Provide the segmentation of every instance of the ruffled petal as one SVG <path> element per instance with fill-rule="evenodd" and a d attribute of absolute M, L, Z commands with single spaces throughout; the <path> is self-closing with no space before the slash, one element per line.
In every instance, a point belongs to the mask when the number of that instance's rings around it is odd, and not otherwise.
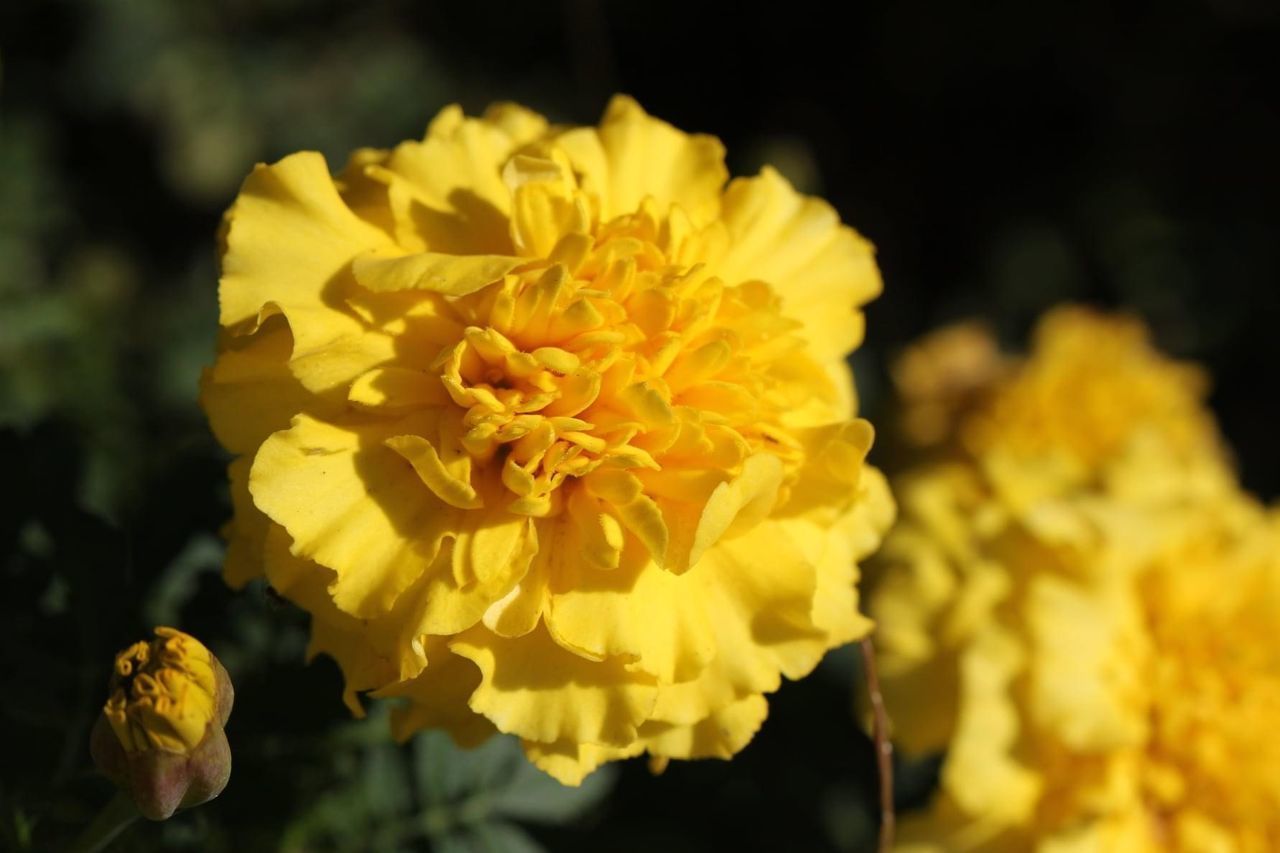
<path fill-rule="evenodd" d="M 372 166 L 370 175 L 402 193 L 410 201 L 407 213 L 428 250 L 457 255 L 514 254 L 509 231 L 511 193 L 502 179 L 502 168 L 515 149 L 535 138 L 527 135 L 545 124 L 539 115 L 510 106 L 499 109 L 500 122 L 466 118 L 458 107 L 450 106 L 434 119 L 423 142 L 405 142 L 395 148 L 384 167 Z"/>
<path fill-rule="evenodd" d="M 419 370 L 395 366 L 389 366 L 374 369 L 360 376 L 352 383 L 347 396 L 349 402 L 363 408 L 392 413 L 407 413 L 415 409 L 446 405 L 448 397 L 438 377 Z"/>
<path fill-rule="evenodd" d="M 1011 684 L 1025 666 L 1025 652 L 1007 630 L 993 626 L 978 635 L 960 656 L 962 698 L 955 733 L 942 773 L 943 785 L 964 811 L 987 816 L 992 822 L 1013 825 L 1022 824 L 1031 816 L 1040 793 L 1041 779 L 1011 756 L 1019 737 L 1021 724 L 1010 693 Z"/>
<path fill-rule="evenodd" d="M 864 494 L 860 481 L 865 465 L 865 458 L 872 444 L 874 431 L 866 420 L 855 420 L 806 430 L 797 430 L 799 441 L 805 449 L 805 461 L 790 491 L 790 499 L 778 509 L 776 516 L 784 518 L 802 518 L 820 524 L 830 524 L 850 510 Z M 891 511 L 891 504 L 880 512 Z"/>
<path fill-rule="evenodd" d="M 454 652 L 473 661 L 482 671 L 482 682 L 469 701 L 473 710 L 488 717 L 499 730 L 542 743 L 569 741 L 627 747 L 635 741 L 638 726 L 649 716 L 657 690 L 650 676 L 629 671 L 620 660 L 593 661 L 574 654 L 557 645 L 542 627 L 516 640 L 501 638 L 482 628 L 463 633 L 449 643 Z"/>
<path fill-rule="evenodd" d="M 392 735 L 403 743 L 423 728 L 443 728 L 462 748 L 474 748 L 497 732 L 488 718 L 472 711 L 468 704 L 469 698 L 480 684 L 480 672 L 471 662 L 450 652 L 445 638 L 431 638 L 427 643 L 426 648 L 430 663 L 420 674 L 410 680 L 393 684 L 374 693 L 378 698 L 401 697 L 409 699 L 411 703 L 393 708 L 391 719 Z"/>
<path fill-rule="evenodd" d="M 1085 753 L 1112 751 L 1142 743 L 1147 737 L 1145 632 L 1144 617 L 1138 602 L 1118 583 L 1107 584 L 1101 589 L 1087 589 L 1060 577 L 1035 577 L 1027 594 L 1027 622 L 1032 645 L 1029 706 L 1031 720 L 1042 730 L 1049 731 L 1068 748 Z"/>
<path fill-rule="evenodd" d="M 740 473 L 731 480 L 721 483 L 713 490 L 698 520 L 687 559 L 687 567 L 695 566 L 705 553 L 720 541 L 721 537 L 753 527 L 773 510 L 783 478 L 783 465 L 777 457 L 769 454 L 756 454 L 745 460 Z"/>
<path fill-rule="evenodd" d="M 253 459 L 252 455 L 241 455 L 228 466 L 228 473 L 233 516 L 222 532 L 228 543 L 223 568 L 223 578 L 234 589 L 243 588 L 248 582 L 263 575 L 263 551 L 270 520 L 254 504 L 249 489 L 249 475 Z"/>
<path fill-rule="evenodd" d="M 651 198 L 664 210 L 672 204 L 679 205 L 698 223 L 708 223 L 719 210 L 720 191 L 728 177 L 724 162 L 724 149 L 719 140 L 707 135 L 690 135 L 648 115 L 631 97 L 617 96 L 611 100 L 599 127 L 574 129 L 560 136 L 556 142 L 567 152 L 576 172 L 580 174 L 583 189 L 598 196 L 604 219 L 635 212 L 646 198 Z"/>
<path fill-rule="evenodd" d="M 341 199 L 321 155 L 303 151 L 272 165 L 259 165 L 246 180 L 234 205 L 228 210 L 219 294 L 221 310 L 220 321 L 224 328 L 256 323 L 265 306 L 274 305 L 289 319 L 297 350 L 308 353 L 360 332 L 360 324 L 342 305 L 342 295 L 351 282 L 348 265 L 355 256 L 377 248 L 392 248 L 386 233 L 358 218 Z"/>
<path fill-rule="evenodd" d="M 344 204 L 357 216 L 381 230 L 394 242 L 401 245 L 406 237 L 410 237 L 401 226 L 403 220 L 398 214 L 397 206 L 390 199 L 387 185 L 370 177 L 370 168 L 384 166 L 391 154 L 390 150 L 367 147 L 357 149 L 350 154 L 344 167 L 334 180 Z"/>
<path fill-rule="evenodd" d="M 632 546 L 623 550 L 620 565 L 613 569 L 594 569 L 575 559 L 560 560 L 551 581 L 550 607 L 546 615 L 548 628 L 559 642 L 595 658 L 618 657 L 629 661 L 632 669 L 648 673 L 664 683 L 694 679 L 715 655 L 715 643 L 700 584 L 661 569 L 633 539 Z"/>
<path fill-rule="evenodd" d="M 209 418 L 211 428 L 220 442 L 232 453 L 252 453 L 272 432 L 287 428 L 293 415 L 300 411 L 318 408 L 340 409 L 341 402 L 322 400 L 307 390 L 290 371 L 289 364 L 293 348 L 293 338 L 283 316 L 270 317 L 252 336 L 236 337 L 224 332 L 218 361 L 202 375 L 200 401 Z"/>
<path fill-rule="evenodd" d="M 858 585 L 860 578 L 859 561 L 877 549 L 893 521 L 895 509 L 887 481 L 878 470 L 865 466 L 861 471 L 858 501 L 830 526 L 810 525 L 810 534 L 799 537 L 815 567 L 817 584 L 813 606 L 813 623 L 827 633 L 829 645 L 836 646 L 864 638 L 871 632 L 874 624 L 860 613 Z"/>
<path fill-rule="evenodd" d="M 463 631 L 473 625 L 501 590 L 479 584 L 458 585 L 449 570 L 450 552 L 443 550 L 433 571 L 417 580 L 398 600 L 390 612 L 376 618 L 359 619 L 337 608 L 329 592 L 335 572 L 291 553 L 291 539 L 281 526 L 272 524 L 266 538 L 265 558 L 267 578 L 276 590 L 312 614 L 311 655 L 324 653 L 336 659 L 346 678 L 346 704 L 359 710 L 359 693 L 415 680 L 438 659 L 447 663 L 453 676 L 469 675 L 478 684 L 478 671 L 469 662 L 461 671 L 453 653 L 449 651 L 441 637 Z M 461 698 L 463 708 L 473 686 Z"/>
<path fill-rule="evenodd" d="M 384 685 L 406 667 L 416 673 L 425 663 L 425 655 L 408 644 L 399 649 L 374 646 L 368 623 L 339 610 L 327 591 L 334 578 L 334 571 L 291 553 L 292 540 L 280 525 L 270 524 L 261 558 L 268 581 L 274 590 L 311 614 L 311 633 L 307 654 L 309 661 L 322 653 L 334 659 L 344 676 L 343 701 L 355 716 L 362 717 L 364 713 L 358 694 Z"/>
<path fill-rule="evenodd" d="M 762 725 L 768 713 L 768 704 L 763 696 L 752 695 L 717 710 L 698 722 L 688 725 L 653 722 L 646 723 L 641 729 L 641 737 L 646 749 L 655 756 L 680 759 L 715 758 L 728 759 L 745 747 Z"/>
<path fill-rule="evenodd" d="M 644 744 L 638 741 L 626 747 L 612 747 L 595 744 L 564 741 L 553 743 L 541 743 L 534 741 L 523 741 L 525 755 L 534 765 L 566 786 L 577 787 L 589 775 L 605 763 L 637 756 L 644 752 Z"/>
<path fill-rule="evenodd" d="M 816 586 L 815 569 L 794 541 L 795 529 L 787 523 L 771 520 L 761 523 L 747 533 L 721 543 L 703 558 L 709 574 L 706 582 L 714 599 L 708 602 L 708 610 L 716 615 L 718 653 L 727 660 L 737 659 L 743 675 L 755 679 L 761 676 L 776 689 L 776 671 L 795 679 L 807 674 L 826 651 L 825 635 L 812 623 L 812 607 Z"/>
<path fill-rule="evenodd" d="M 817 581 L 814 567 L 793 540 L 789 525 L 768 520 L 747 533 L 719 543 L 685 579 L 703 586 L 702 598 L 715 640 L 715 657 L 693 681 L 661 686 L 651 718 L 688 726 L 747 696 L 776 691 L 783 675 L 796 679 L 808 673 L 828 649 L 827 636 L 811 620 Z"/>
<path fill-rule="evenodd" d="M 411 430 L 396 422 L 355 422 L 340 426 L 299 414 L 290 429 L 274 434 L 264 443 L 255 460 L 249 486 L 257 505 L 287 530 L 294 541 L 293 551 L 336 571 L 332 594 L 339 607 L 354 615 L 366 617 L 384 614 L 414 581 L 432 569 L 444 538 L 459 526 L 457 511 L 440 501 L 422 483 L 402 457 L 382 444 L 386 437 Z"/>
<path fill-rule="evenodd" d="M 552 570 L 551 566 L 560 559 L 557 555 L 566 553 L 567 545 L 563 537 L 565 526 L 557 523 L 535 522 L 528 537 L 534 544 L 534 551 L 527 571 L 504 596 L 491 604 L 483 616 L 484 625 L 495 634 L 508 638 L 523 637 L 539 625 L 547 606 L 549 581 Z"/>
<path fill-rule="evenodd" d="M 735 179 L 725 192 L 723 214 L 731 238 L 726 254 L 713 262 L 712 270 L 731 284 L 751 280 L 767 281 L 782 297 L 785 313 L 802 323 L 802 333 L 821 357 L 840 360 L 860 343 L 865 322 L 859 308 L 879 294 L 883 287 L 871 245 L 854 230 L 841 224 L 837 213 L 822 200 L 801 195 L 775 170 L 766 167 L 757 178 Z"/>
<path fill-rule="evenodd" d="M 468 295 L 502 279 L 504 275 L 527 261 L 522 258 L 497 255 L 455 255 L 431 252 L 412 254 L 388 253 L 372 253 L 356 258 L 353 265 L 354 278 L 363 287 L 375 292 L 384 292 L 406 290 L 424 290 L 455 297 Z"/>

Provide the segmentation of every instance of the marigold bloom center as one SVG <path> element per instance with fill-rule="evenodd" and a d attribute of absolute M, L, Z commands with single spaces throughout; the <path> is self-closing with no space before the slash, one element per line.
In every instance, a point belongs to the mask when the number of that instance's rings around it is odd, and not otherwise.
<path fill-rule="evenodd" d="M 762 281 L 729 286 L 698 264 L 682 264 L 680 254 L 694 236 L 678 207 L 664 215 L 650 199 L 637 211 L 599 224 L 587 197 L 564 180 L 547 197 L 577 214 L 545 256 L 517 265 L 498 282 L 449 302 L 449 314 L 466 324 L 454 343 L 444 346 L 430 366 L 448 397 L 429 447 L 409 436 L 392 439 L 439 498 L 460 509 L 483 507 L 485 470 L 490 468 L 510 496 L 501 499 L 509 511 L 538 518 L 556 514 L 566 506 L 558 489 L 572 478 L 585 480 L 584 505 L 596 497 L 637 494 L 660 479 L 668 491 L 681 491 L 678 474 L 682 457 L 724 475 L 736 471 L 747 457 L 763 450 L 793 464 L 800 460 L 799 447 L 779 422 L 787 400 L 773 366 L 804 343 L 793 332 L 799 324 L 782 316 L 779 297 Z M 536 246 L 535 235 L 556 234 L 555 203 L 529 211 L 513 225 L 516 246 Z M 559 175 L 554 159 L 537 166 Z"/>

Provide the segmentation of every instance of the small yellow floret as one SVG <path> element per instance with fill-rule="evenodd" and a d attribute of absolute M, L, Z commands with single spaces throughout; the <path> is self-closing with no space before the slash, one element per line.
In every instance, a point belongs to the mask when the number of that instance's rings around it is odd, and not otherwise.
<path fill-rule="evenodd" d="M 214 719 L 216 678 L 211 654 L 198 640 L 173 628 L 157 627 L 152 642 L 140 641 L 117 655 L 110 688 L 111 693 L 103 712 L 127 753 L 157 750 L 173 753 L 190 754 L 204 738 L 208 724 Z"/>

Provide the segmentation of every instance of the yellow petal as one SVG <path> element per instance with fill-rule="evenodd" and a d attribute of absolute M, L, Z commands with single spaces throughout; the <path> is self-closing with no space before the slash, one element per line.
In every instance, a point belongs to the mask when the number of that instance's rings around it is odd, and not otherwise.
<path fill-rule="evenodd" d="M 506 134 L 514 147 L 520 147 L 540 139 L 547 135 L 548 123 L 544 117 L 536 112 L 516 103 L 503 101 L 490 105 L 483 114 L 483 120 Z"/>
<path fill-rule="evenodd" d="M 707 223 L 718 213 L 720 191 L 728 177 L 724 162 L 724 150 L 719 140 L 707 135 L 689 135 L 649 115 L 631 98 L 617 95 L 609 104 L 599 128 L 579 128 L 563 134 L 556 140 L 569 156 L 575 171 L 581 175 L 583 188 L 599 197 L 602 217 L 606 219 L 636 211 L 645 198 L 652 198 L 662 210 L 678 203 L 696 222 Z"/>
<path fill-rule="evenodd" d="M 750 680 L 740 677 L 740 667 L 732 660 L 718 655 L 694 680 L 673 684 L 660 684 L 650 722 L 686 726 L 692 726 L 734 703 L 754 694 Z M 768 690 L 776 689 L 779 683 L 775 673 L 772 685 Z M 767 679 L 761 679 L 756 683 L 769 683 Z"/>
<path fill-rule="evenodd" d="M 869 634 L 874 625 L 859 612 L 858 582 L 860 577 L 857 562 L 877 548 L 894 517 L 894 507 L 885 478 L 875 469 L 867 468 L 862 471 L 861 485 L 863 498 L 850 510 L 831 525 L 813 525 L 810 536 L 801 538 L 815 567 L 817 586 L 814 602 L 813 618 L 815 625 L 827 633 L 831 645 L 839 645 L 861 639 Z"/>
<path fill-rule="evenodd" d="M 576 559 L 562 560 L 552 581 L 549 611 L 546 616 L 549 629 L 560 642 L 598 658 L 620 657 L 633 661 L 630 667 L 651 674 L 664 683 L 691 680 L 700 672 L 715 655 L 716 648 L 700 584 L 661 569 L 633 539 L 631 547 L 623 550 L 618 568 L 604 571 L 591 568 Z"/>
<path fill-rule="evenodd" d="M 462 513 L 455 534 L 456 540 L 453 551 L 453 573 L 463 586 L 476 582 L 485 588 L 501 588 L 504 593 L 523 577 L 538 546 L 533 519 L 509 512 L 501 505 L 498 496 L 501 487 L 490 485 L 485 490 L 491 496 L 483 508 Z"/>
<path fill-rule="evenodd" d="M 335 574 L 331 570 L 291 553 L 292 540 L 280 525 L 270 524 L 261 558 L 268 581 L 277 592 L 311 614 L 311 634 L 307 652 L 308 661 L 323 653 L 334 659 L 344 675 L 344 702 L 355 716 L 362 717 L 364 713 L 359 698 L 360 693 L 380 686 L 397 677 L 398 671 L 415 672 L 426 664 L 425 656 L 419 656 L 407 645 L 386 655 L 387 647 L 378 648 L 372 642 L 368 624 L 338 609 L 327 592 Z"/>
<path fill-rule="evenodd" d="M 450 402 L 438 376 L 421 371 L 401 367 L 389 366 L 374 369 L 358 377 L 348 392 L 348 401 L 361 407 L 396 412 L 428 406 L 442 406 Z"/>
<path fill-rule="evenodd" d="M 228 468 L 233 517 L 223 530 L 228 543 L 223 572 L 224 579 L 232 588 L 239 589 L 263 574 L 263 550 L 270 521 L 253 503 L 249 490 L 249 474 L 253 459 L 252 455 L 243 455 L 235 459 Z"/>
<path fill-rule="evenodd" d="M 460 454 L 458 470 L 453 470 L 445 464 L 435 446 L 421 435 L 401 435 L 386 439 L 385 444 L 408 461 L 426 486 L 443 502 L 460 509 L 477 509 L 484 503 L 470 481 L 470 457 Z"/>
<path fill-rule="evenodd" d="M 961 656 L 961 682 L 963 694 L 956 731 L 943 772 L 943 786 L 966 812 L 985 815 L 1005 823 L 1023 823 L 1031 814 L 1040 793 L 1040 779 L 1011 755 L 1019 734 L 1020 724 L 1009 686 L 1024 666 L 1024 651 L 1010 633 L 994 625 L 977 637 Z"/>
<path fill-rule="evenodd" d="M 355 258 L 352 268 L 355 279 L 361 286 L 375 292 L 410 290 L 423 290 L 454 297 L 466 296 L 500 280 L 508 273 L 526 261 L 522 258 L 496 255 L 456 255 L 430 252 L 406 255 L 391 253 L 367 254 Z"/>
<path fill-rule="evenodd" d="M 340 608 L 357 616 L 374 616 L 388 611 L 401 593 L 432 567 L 444 536 L 456 528 L 455 511 L 430 492 L 400 456 L 382 443 L 404 427 L 397 422 L 352 423 L 343 427 L 299 415 L 290 429 L 272 435 L 258 452 L 249 481 L 255 503 L 293 536 L 295 553 L 309 558 L 337 572 L 332 595 Z"/>
<path fill-rule="evenodd" d="M 712 263 L 712 271 L 731 284 L 752 280 L 763 280 L 774 287 L 782 299 L 785 313 L 804 324 L 801 333 L 822 358 L 840 359 L 861 342 L 863 323 L 860 307 L 880 293 L 882 285 L 871 245 L 852 229 L 842 225 L 836 212 L 822 200 L 800 195 L 774 170 L 766 167 L 758 177 L 732 181 L 725 194 L 723 215 L 730 235 L 730 247 L 724 256 Z"/>
<path fill-rule="evenodd" d="M 622 524 L 585 488 L 573 488 L 567 503 L 572 522 L 566 527 L 562 522 L 559 529 L 571 531 L 579 546 L 581 556 L 593 567 L 599 569 L 610 569 L 618 567 L 625 540 Z"/>
<path fill-rule="evenodd" d="M 357 216 L 386 233 L 395 242 L 400 243 L 411 235 L 404 228 L 403 205 L 398 205 L 391 199 L 388 187 L 370 176 L 370 167 L 383 167 L 390 156 L 390 150 L 366 147 L 357 149 L 350 154 L 345 165 L 335 180 L 341 197 L 350 210 Z"/>
<path fill-rule="evenodd" d="M 835 646 L 867 636 L 872 624 L 858 612 L 858 561 L 876 550 L 894 520 L 896 508 L 883 475 L 863 463 L 871 441 L 870 427 L 864 422 L 854 421 L 804 432 L 801 437 L 809 452 L 791 487 L 793 498 L 779 510 L 778 517 L 786 518 L 796 531 L 794 539 L 815 569 L 817 585 L 813 613 L 814 624 L 828 634 L 828 642 Z"/>
<path fill-rule="evenodd" d="M 398 632 L 399 638 L 382 654 L 392 659 L 421 635 L 452 635 L 466 630 L 481 620 L 485 613 L 522 581 L 538 548 L 538 541 L 530 519 L 507 512 L 495 502 L 486 507 L 457 514 L 453 527 L 447 534 L 434 563 L 414 584 L 398 597 L 392 610 L 385 615 L 369 621 L 376 634 L 385 625 Z M 407 672 L 402 665 L 398 678 L 405 679 L 418 671 Z"/>
<path fill-rule="evenodd" d="M 563 740 L 625 747 L 635 742 L 636 730 L 652 708 L 656 690 L 650 677 L 628 671 L 620 661 L 591 661 L 561 648 L 542 627 L 518 639 L 504 639 L 480 627 L 451 640 L 450 647 L 454 652 L 473 661 L 482 671 L 482 684 L 471 697 L 471 708 L 489 718 L 499 730 L 533 741 L 552 743 Z"/>
<path fill-rule="evenodd" d="M 741 750 L 752 738 L 763 723 L 768 713 L 768 704 L 763 696 L 751 695 L 714 712 L 704 719 L 690 725 L 679 725 L 657 722 L 647 722 L 641 729 L 641 737 L 646 749 L 654 755 L 680 759 L 711 758 L 728 759 Z"/>
<path fill-rule="evenodd" d="M 266 569 L 269 581 L 280 593 L 312 614 L 311 654 L 325 653 L 336 659 L 346 678 L 346 699 L 349 706 L 359 708 L 357 693 L 416 678 L 433 660 L 453 657 L 436 637 L 466 630 L 477 623 L 485 609 L 504 592 L 503 585 L 457 584 L 451 571 L 449 547 L 442 550 L 432 571 L 419 578 L 397 600 L 393 608 L 381 616 L 359 619 L 337 608 L 330 595 L 334 572 L 289 552 L 293 543 L 280 525 L 271 525 L 266 544 Z M 476 672 L 469 663 L 465 669 Z"/>
<path fill-rule="evenodd" d="M 782 462 L 773 454 L 756 454 L 745 461 L 739 476 L 716 487 L 703 510 L 696 529 L 688 558 L 688 566 L 695 566 L 706 551 L 717 543 L 736 524 L 739 530 L 751 528 L 772 511 L 783 476 Z"/>
<path fill-rule="evenodd" d="M 816 584 L 815 569 L 795 542 L 796 528 L 787 523 L 769 520 L 734 538 L 722 541 L 708 552 L 689 577 L 704 577 L 706 609 L 713 619 L 718 659 L 733 681 L 751 692 L 770 692 L 778 687 L 780 672 L 790 678 L 801 678 L 813 668 L 826 650 L 826 636 L 811 620 Z"/>
<path fill-rule="evenodd" d="M 251 336 L 237 337 L 224 333 L 222 347 L 217 362 L 202 375 L 200 400 L 217 439 L 232 453 L 252 453 L 271 433 L 288 427 L 291 417 L 298 411 L 320 407 L 332 411 L 340 410 L 340 402 L 314 397 L 290 372 L 288 364 L 293 348 L 293 338 L 283 317 L 278 315 L 269 319 Z"/>
<path fill-rule="evenodd" d="M 362 331 L 356 319 L 340 307 L 341 294 L 350 281 L 349 266 L 353 257 L 373 249 L 391 247 L 387 234 L 354 215 L 340 197 L 322 156 L 311 151 L 290 156 L 273 165 L 257 165 L 226 215 L 226 233 L 219 292 L 222 326 L 231 327 L 256 322 L 264 306 L 275 305 L 288 317 L 297 349 L 308 352 Z"/>
<path fill-rule="evenodd" d="M 531 763 L 566 786 L 577 787 L 589 775 L 605 763 L 636 756 L 644 752 L 644 745 L 640 741 L 623 748 L 609 747 L 595 744 L 564 741 L 553 743 L 541 743 L 533 741 L 523 741 L 524 753 Z"/>
<path fill-rule="evenodd" d="M 1145 639 L 1147 629 L 1140 603 L 1120 583 L 1102 584 L 1100 589 L 1083 587 L 1064 578 L 1045 575 L 1032 579 L 1026 605 L 1033 656 L 1028 698 L 1032 720 L 1071 750 L 1090 753 L 1108 752 L 1144 742 L 1148 735 Z"/>
<path fill-rule="evenodd" d="M 513 237 L 517 249 L 526 257 L 537 258 L 550 257 L 562 240 L 576 234 L 585 234 L 590 224 L 590 215 L 582 198 L 560 193 L 544 184 L 532 184 L 519 187 L 514 194 Z M 565 251 L 572 257 L 573 244 L 566 244 Z"/>
<path fill-rule="evenodd" d="M 289 362 L 289 370 L 301 385 L 314 393 L 340 395 L 346 393 L 352 381 L 373 368 L 391 361 L 399 355 L 400 342 L 380 330 L 365 328 L 361 332 L 334 339 L 314 350 L 302 350 L 296 344 Z"/>
<path fill-rule="evenodd" d="M 790 678 L 804 677 L 817 663 L 830 645 L 825 632 L 812 622 L 817 572 L 793 537 L 798 529 L 790 522 L 766 521 L 740 536 L 719 543 L 707 553 L 696 568 L 678 577 L 683 581 L 702 584 L 704 608 L 711 622 L 716 655 L 694 681 L 660 686 L 652 719 L 689 726 L 748 695 L 773 692 L 779 687 L 783 674 Z"/>
<path fill-rule="evenodd" d="M 547 540 L 548 533 L 537 533 L 535 527 L 529 537 L 536 543 L 528 570 L 516 585 L 504 596 L 488 607 L 483 616 L 484 625 L 497 635 L 509 638 L 522 637 L 537 627 L 546 607 L 549 575 L 547 564 L 551 558 L 552 548 L 561 547 L 554 539 Z M 544 527 L 543 531 L 556 529 Z"/>
<path fill-rule="evenodd" d="M 394 149 L 381 174 L 402 182 L 414 201 L 411 216 L 431 251 L 453 254 L 510 254 L 513 249 L 509 235 L 510 191 L 502 180 L 501 169 L 515 149 L 531 140 L 525 136 L 539 126 L 539 119 L 526 111 L 519 119 L 511 109 L 498 113 L 504 117 L 498 121 L 466 118 L 456 106 L 444 109 L 432 123 L 423 142 L 405 142 Z"/>
<path fill-rule="evenodd" d="M 503 176 L 513 195 L 512 238 L 518 252 L 525 257 L 542 258 L 550 256 L 562 239 L 573 234 L 588 236 L 592 221 L 585 197 L 578 193 L 571 167 L 561 150 L 552 149 L 547 157 L 517 154 L 505 166 Z"/>
<path fill-rule="evenodd" d="M 668 546 L 668 529 L 656 502 L 643 493 L 643 487 L 635 476 L 625 471 L 617 470 L 600 470 L 584 478 L 583 483 L 590 493 L 608 503 L 616 513 L 623 525 L 645 545 L 653 559 L 660 562 L 664 560 Z"/>
<path fill-rule="evenodd" d="M 866 455 L 873 441 L 873 431 L 868 421 L 856 420 L 796 432 L 806 452 L 805 464 L 800 473 L 800 480 L 791 491 L 791 498 L 777 511 L 780 517 L 806 517 L 817 523 L 829 523 L 848 510 L 862 494 L 860 483 Z"/>
<path fill-rule="evenodd" d="M 389 685 L 376 693 L 376 697 L 403 697 L 410 700 L 409 705 L 399 705 L 393 709 L 391 719 L 392 736 L 398 741 L 405 742 L 415 733 L 425 728 L 443 728 L 462 748 L 473 748 L 497 732 L 487 718 L 471 710 L 467 701 L 480 682 L 480 672 L 471 662 L 450 652 L 445 638 L 429 638 L 426 649 L 430 664 L 419 674 L 410 680 Z"/>

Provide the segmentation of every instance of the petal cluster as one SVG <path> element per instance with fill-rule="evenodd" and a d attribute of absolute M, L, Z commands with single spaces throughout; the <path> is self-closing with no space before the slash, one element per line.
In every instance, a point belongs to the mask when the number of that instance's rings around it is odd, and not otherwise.
<path fill-rule="evenodd" d="M 799 195 L 773 170 L 727 184 L 721 143 L 654 120 L 629 99 L 615 98 L 598 127 L 560 128 L 515 105 L 498 105 L 476 120 L 451 107 L 435 118 L 423 140 L 356 152 L 336 179 L 316 154 L 301 153 L 254 171 L 227 215 L 222 236 L 220 357 L 204 378 L 203 401 L 216 435 L 237 457 L 230 469 L 234 506 L 226 574 L 233 586 L 260 576 L 312 614 L 312 652 L 333 655 L 345 672 L 348 704 L 359 713 L 361 692 L 403 699 L 394 722 L 400 737 L 426 725 L 444 727 L 465 745 L 499 731 L 517 734 L 538 766 L 571 784 L 605 761 L 648 752 L 658 759 L 732 755 L 752 737 L 782 676 L 801 677 L 829 648 L 864 635 L 869 624 L 857 614 L 857 560 L 874 549 L 893 511 L 885 483 L 864 461 L 872 430 L 857 418 L 846 356 L 862 338 L 861 306 L 881 289 L 870 246 L 820 201 Z"/>
<path fill-rule="evenodd" d="M 154 640 L 138 642 L 117 654 L 108 698 L 91 734 L 90 751 L 99 769 L 131 796 L 141 813 L 152 820 L 164 820 L 180 808 L 200 804 L 216 797 L 228 782 L 231 766 L 230 748 L 224 730 L 234 698 L 230 679 L 219 661 L 196 638 L 170 627 L 157 627 Z"/>
<path fill-rule="evenodd" d="M 153 641 L 139 641 L 117 655 L 104 714 L 124 749 L 129 753 L 153 750 L 188 754 L 203 740 L 207 726 L 216 716 L 217 675 L 212 655 L 198 640 L 175 629 L 160 626 Z"/>
<path fill-rule="evenodd" d="M 884 543 L 882 579 L 872 598 L 872 612 L 881 625 L 882 679 L 899 741 L 911 751 L 946 750 L 940 791 L 927 812 L 905 822 L 907 850 L 1181 850 L 1262 851 L 1280 845 L 1280 755 L 1269 733 L 1280 723 L 1280 658 L 1273 636 L 1280 613 L 1280 518 L 1239 489 L 1204 401 L 1205 383 L 1199 371 L 1158 354 L 1135 321 L 1066 307 L 1042 320 L 1031 355 L 1021 360 L 1000 356 L 991 343 L 975 348 L 972 331 L 929 339 L 909 353 L 899 376 L 906 411 L 944 413 L 931 421 L 925 460 L 896 483 L 903 519 Z M 954 361 L 984 366 L 956 373 Z"/>

